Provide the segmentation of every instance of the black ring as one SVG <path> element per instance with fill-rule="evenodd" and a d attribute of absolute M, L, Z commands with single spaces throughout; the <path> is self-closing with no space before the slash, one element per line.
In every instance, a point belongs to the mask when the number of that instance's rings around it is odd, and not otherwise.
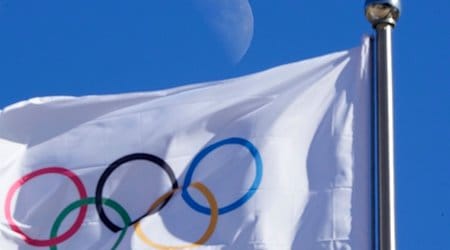
<path fill-rule="evenodd" d="M 146 160 L 156 164 L 160 167 L 166 172 L 169 177 L 172 184 L 172 189 L 178 189 L 178 183 L 174 173 L 171 167 L 162 159 L 154 155 L 143 153 L 133 153 L 120 158 L 109 165 L 102 174 L 99 180 L 96 188 L 95 199 L 95 203 L 96 209 L 102 222 L 113 232 L 117 232 L 123 229 L 115 224 L 107 217 L 103 207 L 102 200 L 103 199 L 102 194 L 107 178 L 111 175 L 111 173 L 123 164 L 130 161 L 137 160 Z M 158 211 L 164 207 L 168 202 L 172 196 L 171 194 L 155 211 L 149 211 L 154 212 Z M 148 212 L 136 219 L 137 220 L 132 221 L 130 225 L 125 225 L 125 227 L 129 226 L 134 224 L 140 220 L 144 217 L 148 215 Z"/>

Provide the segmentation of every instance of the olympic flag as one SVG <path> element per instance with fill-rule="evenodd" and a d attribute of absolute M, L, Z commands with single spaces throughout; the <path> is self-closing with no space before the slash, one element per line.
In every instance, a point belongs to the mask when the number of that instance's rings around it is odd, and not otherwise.
<path fill-rule="evenodd" d="M 0 249 L 274 249 L 322 250 L 349 249 L 363 250 L 371 248 L 370 141 L 371 126 L 370 85 L 368 66 L 368 41 L 360 47 L 278 67 L 262 72 L 234 79 L 203 84 L 196 84 L 160 91 L 102 96 L 35 98 L 6 107 L 0 115 Z"/>

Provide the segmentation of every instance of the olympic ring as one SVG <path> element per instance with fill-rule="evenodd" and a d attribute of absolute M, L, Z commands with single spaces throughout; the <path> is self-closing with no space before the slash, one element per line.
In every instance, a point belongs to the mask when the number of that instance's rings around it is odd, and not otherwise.
<path fill-rule="evenodd" d="M 210 215 L 211 217 L 210 222 L 204 234 L 198 240 L 193 243 L 189 245 L 179 246 L 168 246 L 153 242 L 153 241 L 146 237 L 140 226 L 140 222 L 138 222 L 134 225 L 137 236 L 148 245 L 155 248 L 160 249 L 165 249 L 169 250 L 176 249 L 186 249 L 196 247 L 203 244 L 210 238 L 216 227 L 219 213 L 218 208 L 217 202 L 214 197 L 210 190 L 204 185 L 198 182 L 196 182 L 191 184 L 191 186 L 199 190 L 206 198 L 211 208 L 210 211 L 211 211 Z M 150 207 L 149 212 L 153 211 L 161 203 L 167 200 L 167 198 L 173 195 L 178 189 L 172 190 L 166 193 L 154 202 Z M 182 191 L 187 190 L 183 188 Z"/>
<path fill-rule="evenodd" d="M 113 232 L 117 232 L 123 229 L 115 224 L 107 217 L 102 205 L 102 197 L 103 189 L 107 179 L 112 173 L 115 170 L 123 164 L 130 161 L 137 160 L 146 160 L 154 163 L 160 167 L 166 172 L 169 177 L 172 184 L 172 189 L 178 189 L 178 183 L 174 173 L 170 166 L 162 159 L 156 156 L 150 154 L 140 153 L 134 153 L 120 158 L 109 165 L 102 174 L 99 180 L 96 188 L 95 199 L 95 203 L 97 211 L 102 222 Z M 155 212 L 159 211 L 161 209 L 165 206 L 172 196 L 169 196 Z M 145 214 L 130 223 L 134 224 L 147 215 Z"/>
<path fill-rule="evenodd" d="M 72 211 L 80 207 L 85 206 L 91 204 L 95 204 L 95 199 L 96 198 L 92 197 L 87 198 L 75 201 L 70 204 L 65 208 L 62 211 L 57 217 L 51 229 L 50 238 L 56 237 L 57 232 L 63 221 Z M 131 223 L 131 219 L 126 211 L 121 205 L 114 201 L 110 199 L 102 199 L 102 203 L 109 207 L 113 208 L 121 217 L 125 224 L 127 227 Z M 112 248 L 112 249 L 116 249 L 122 240 L 126 233 L 126 226 L 121 232 L 118 238 Z M 50 250 L 55 250 L 57 249 L 56 245 L 50 246 Z"/>
<path fill-rule="evenodd" d="M 70 170 L 60 167 L 49 167 L 47 168 L 39 169 L 24 176 L 20 179 L 15 182 L 9 190 L 6 197 L 5 204 L 5 216 L 11 229 L 22 236 L 27 243 L 34 246 L 50 246 L 58 244 L 66 240 L 72 236 L 81 226 L 84 219 L 86 215 L 87 209 L 85 206 L 81 207 L 80 211 L 73 225 L 64 233 L 59 236 L 46 240 L 34 239 L 25 234 L 17 225 L 14 221 L 12 217 L 10 208 L 12 199 L 15 192 L 28 181 L 33 178 L 42 175 L 51 173 L 63 175 L 71 179 L 71 180 L 75 185 L 77 189 L 81 200 L 87 197 L 86 191 L 81 181 L 78 176 Z"/>
<path fill-rule="evenodd" d="M 224 214 L 236 209 L 241 206 L 253 196 L 260 184 L 262 177 L 263 172 L 262 167 L 262 160 L 258 150 L 251 142 L 242 138 L 230 138 L 217 142 L 205 148 L 196 155 L 193 160 L 188 169 L 183 187 L 184 190 L 190 185 L 194 171 L 203 158 L 216 149 L 224 145 L 231 144 L 235 144 L 245 146 L 252 155 L 255 161 L 256 169 L 256 176 L 254 181 L 246 194 L 245 194 L 240 198 L 232 203 L 221 208 L 219 208 L 219 214 Z M 190 205 L 192 209 L 204 214 L 210 214 L 212 210 L 199 204 L 192 198 L 187 190 L 182 192 L 182 196 L 186 203 Z"/>
<path fill-rule="evenodd" d="M 193 159 L 188 168 L 183 186 L 180 189 L 174 173 L 170 166 L 162 159 L 154 155 L 143 153 L 135 153 L 124 156 L 113 162 L 107 167 L 98 180 L 94 197 L 87 197 L 87 192 L 80 178 L 74 172 L 62 167 L 46 167 L 31 172 L 13 183 L 6 196 L 4 208 L 6 219 L 11 229 L 20 235 L 26 243 L 33 246 L 48 247 L 52 250 L 56 250 L 57 246 L 71 237 L 80 229 L 87 212 L 87 205 L 94 204 L 100 219 L 106 227 L 115 233 L 121 231 L 112 249 L 117 248 L 124 237 L 129 226 L 134 224 L 135 232 L 146 244 L 160 249 L 191 248 L 205 243 L 211 236 L 216 228 L 219 215 L 230 212 L 240 207 L 252 197 L 257 190 L 262 180 L 263 168 L 262 159 L 257 148 L 248 140 L 241 138 L 228 138 L 208 146 L 201 150 Z M 34 239 L 24 233 L 18 226 L 12 217 L 11 210 L 12 201 L 17 190 L 30 180 L 43 174 L 59 174 L 68 177 L 74 184 L 79 194 L 80 199 L 69 204 L 57 217 L 51 229 L 49 240 Z M 191 183 L 194 171 L 202 160 L 210 153 L 218 148 L 229 144 L 236 144 L 245 147 L 251 154 L 255 162 L 256 173 L 254 181 L 247 192 L 237 200 L 220 208 L 213 194 L 205 185 L 198 182 Z M 164 170 L 172 183 L 172 189 L 157 199 L 145 214 L 132 221 L 126 210 L 117 202 L 102 197 L 104 187 L 107 180 L 114 170 L 126 163 L 134 160 L 144 160 L 152 162 Z M 210 216 L 210 221 L 207 229 L 199 239 L 190 245 L 186 246 L 165 246 L 154 242 L 146 237 L 142 230 L 139 222 L 143 218 L 162 209 L 170 200 L 175 192 L 180 191 L 184 201 L 193 209 L 199 212 Z M 77 208 L 81 208 L 73 225 L 65 232 L 57 237 L 58 230 L 67 215 Z M 103 205 L 110 207 L 118 213 L 126 225 L 122 228 L 114 224 L 106 215 Z M 210 208 L 201 205 L 194 201 L 188 191 L 189 186 L 196 187 L 206 198 Z"/>

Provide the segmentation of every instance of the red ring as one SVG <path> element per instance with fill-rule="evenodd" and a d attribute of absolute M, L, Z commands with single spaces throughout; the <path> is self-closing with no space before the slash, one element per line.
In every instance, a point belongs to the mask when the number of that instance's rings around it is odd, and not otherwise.
<path fill-rule="evenodd" d="M 82 206 L 74 224 L 64 233 L 59 236 L 46 240 L 33 239 L 24 233 L 17 225 L 12 218 L 10 209 L 13 196 L 18 189 L 31 179 L 40 175 L 51 173 L 60 174 L 66 176 L 72 180 L 76 187 L 80 195 L 80 199 L 87 198 L 87 193 L 85 188 L 79 177 L 76 174 L 69 170 L 61 167 L 47 167 L 32 172 L 24 176 L 18 180 L 12 185 L 7 194 L 5 202 L 5 216 L 11 229 L 22 236 L 27 243 L 34 246 L 40 246 L 40 247 L 56 245 L 66 240 L 74 234 L 80 228 L 85 217 L 87 212 L 87 206 Z"/>

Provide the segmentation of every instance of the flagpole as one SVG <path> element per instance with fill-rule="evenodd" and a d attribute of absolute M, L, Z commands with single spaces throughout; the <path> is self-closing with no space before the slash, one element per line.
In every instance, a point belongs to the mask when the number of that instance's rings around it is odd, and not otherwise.
<path fill-rule="evenodd" d="M 375 64 L 376 68 L 377 98 L 377 140 L 378 166 L 377 165 L 378 176 L 378 246 L 380 250 L 396 250 L 396 230 L 395 207 L 395 189 L 394 166 L 394 156 L 393 91 L 392 46 L 392 30 L 396 24 L 400 14 L 401 6 L 400 0 L 366 0 L 365 7 L 366 16 L 373 26 L 376 32 L 376 60 Z"/>

